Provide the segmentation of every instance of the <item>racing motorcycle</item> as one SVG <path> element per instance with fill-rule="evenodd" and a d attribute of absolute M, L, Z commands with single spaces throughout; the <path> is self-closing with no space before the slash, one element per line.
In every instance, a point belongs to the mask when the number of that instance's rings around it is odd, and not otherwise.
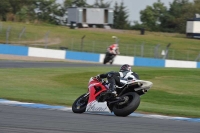
<path fill-rule="evenodd" d="M 117 57 L 115 56 L 119 54 L 119 51 L 116 51 L 117 54 L 110 53 L 108 50 L 105 54 L 104 61 L 103 59 L 103 64 L 104 64 L 108 63 L 113 64 L 114 58 Z M 114 36 L 111 37 L 115 39 L 115 44 L 118 44 L 119 46 L 119 41 L 118 37 Z"/>
<path fill-rule="evenodd" d="M 104 60 L 103 59 L 103 64 L 109 63 L 112 64 L 114 60 L 114 59 L 116 56 L 116 54 L 112 54 L 108 52 L 106 52 Z"/>
<path fill-rule="evenodd" d="M 107 92 L 108 86 L 108 82 L 104 80 L 99 80 L 99 79 L 95 77 L 91 77 L 88 84 L 88 92 L 78 97 L 74 102 L 72 106 L 72 110 L 74 113 L 95 112 L 107 112 L 111 113 L 113 112 L 116 116 L 120 116 L 125 117 L 129 115 L 137 109 L 140 103 L 140 96 L 144 94 L 152 87 L 153 83 L 149 81 L 141 80 L 128 80 L 124 82 L 122 86 L 116 86 L 116 90 L 117 94 L 109 93 Z"/>

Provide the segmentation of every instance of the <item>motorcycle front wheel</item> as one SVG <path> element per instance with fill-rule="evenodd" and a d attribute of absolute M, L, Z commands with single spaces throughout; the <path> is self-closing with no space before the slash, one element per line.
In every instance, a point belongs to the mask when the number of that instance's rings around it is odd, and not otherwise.
<path fill-rule="evenodd" d="M 124 99 L 124 101 L 120 102 L 115 104 L 113 108 L 113 111 L 116 116 L 121 116 L 125 117 L 132 113 L 133 112 L 137 109 L 140 103 L 140 97 L 137 93 L 133 92 L 128 92 L 130 93 L 126 93 L 120 97 Z"/>
<path fill-rule="evenodd" d="M 89 95 L 85 94 L 82 95 L 75 100 L 72 106 L 72 111 L 75 113 L 81 113 L 85 112 L 88 101 Z"/>

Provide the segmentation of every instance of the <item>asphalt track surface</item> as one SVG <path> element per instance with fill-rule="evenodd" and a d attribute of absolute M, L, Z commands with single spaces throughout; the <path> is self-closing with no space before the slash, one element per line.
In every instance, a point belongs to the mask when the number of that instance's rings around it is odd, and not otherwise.
<path fill-rule="evenodd" d="M 80 114 L 75 114 L 70 111 L 50 110 L 45 109 L 31 108 L 17 106 L 1 105 L 0 103 L 0 133 L 200 133 L 200 124 L 197 122 L 182 121 L 165 119 L 160 119 L 137 117 L 130 116 L 126 117 L 117 117 L 113 115 L 103 114 L 90 114 L 86 113 Z M 76 63 L 59 63 L 51 62 L 53 63 L 45 62 L 22 62 L 4 61 L 0 61 L 0 68 L 18 68 L 41 67 L 73 67 L 104 66 L 100 64 Z"/>

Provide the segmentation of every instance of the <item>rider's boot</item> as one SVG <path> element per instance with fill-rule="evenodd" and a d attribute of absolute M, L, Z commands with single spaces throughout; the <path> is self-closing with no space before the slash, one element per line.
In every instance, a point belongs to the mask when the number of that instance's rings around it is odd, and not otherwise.
<path fill-rule="evenodd" d="M 109 93 L 111 93 L 115 95 L 117 94 L 116 89 L 114 84 L 110 83 L 109 88 L 107 91 Z"/>
<path fill-rule="evenodd" d="M 116 84 L 114 72 L 109 72 L 107 78 L 109 83 L 109 87 L 108 92 L 116 95 L 117 94 L 116 91 L 116 87 L 115 86 Z"/>

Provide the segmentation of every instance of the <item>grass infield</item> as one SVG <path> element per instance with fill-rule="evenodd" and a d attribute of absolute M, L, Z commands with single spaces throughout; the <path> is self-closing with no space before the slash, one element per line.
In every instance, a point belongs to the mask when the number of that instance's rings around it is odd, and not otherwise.
<path fill-rule="evenodd" d="M 75 68 L 28 68 L 6 69 L 0 69 L 0 98 L 29 102 L 50 104 L 55 105 L 60 105 L 71 106 L 71 105 L 77 97 L 86 92 L 87 92 L 87 86 L 89 78 L 98 74 L 101 73 L 107 72 L 111 70 L 118 71 L 119 67 L 108 67 L 110 68 L 94 67 L 82 68 L 77 67 Z M 140 75 L 140 79 L 147 80 L 153 82 L 153 87 L 145 95 L 141 96 L 141 103 L 139 107 L 135 112 L 152 113 L 156 113 L 160 114 L 177 116 L 196 117 L 200 117 L 200 74 L 200 69 L 192 69 L 170 68 L 157 68 L 137 67 L 133 67 L 134 71 L 135 71 Z"/>

